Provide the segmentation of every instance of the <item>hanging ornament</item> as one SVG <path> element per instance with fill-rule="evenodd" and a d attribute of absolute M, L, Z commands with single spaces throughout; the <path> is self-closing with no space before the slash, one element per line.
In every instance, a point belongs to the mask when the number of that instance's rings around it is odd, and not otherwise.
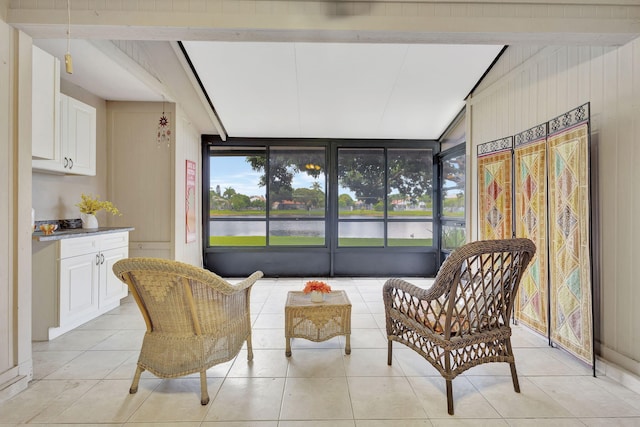
<path fill-rule="evenodd" d="M 158 123 L 157 140 L 157 145 L 159 146 L 165 142 L 168 148 L 170 145 L 170 140 L 171 132 L 169 122 L 165 114 L 164 107 L 165 105 L 163 100 L 163 111 Z"/>

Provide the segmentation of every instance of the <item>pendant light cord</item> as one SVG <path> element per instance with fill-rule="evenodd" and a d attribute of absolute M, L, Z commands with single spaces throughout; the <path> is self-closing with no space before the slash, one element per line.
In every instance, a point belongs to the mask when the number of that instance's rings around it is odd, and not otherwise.
<path fill-rule="evenodd" d="M 67 0 L 68 25 L 67 30 L 67 51 L 64 57 L 65 61 L 65 69 L 68 74 L 73 74 L 73 67 L 72 58 L 70 52 L 70 39 L 71 29 L 70 6 L 70 0 Z"/>
<path fill-rule="evenodd" d="M 67 0 L 68 23 L 67 34 L 67 54 L 71 53 L 70 52 L 70 24 L 71 26 L 70 19 L 70 0 Z"/>

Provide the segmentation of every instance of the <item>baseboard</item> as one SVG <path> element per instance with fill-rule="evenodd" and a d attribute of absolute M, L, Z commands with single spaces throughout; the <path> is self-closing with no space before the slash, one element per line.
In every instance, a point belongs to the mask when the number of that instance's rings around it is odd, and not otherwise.
<path fill-rule="evenodd" d="M 0 402 L 6 401 L 17 394 L 26 389 L 28 385 L 29 379 L 27 375 L 23 375 L 14 378 L 6 383 L 0 385 Z"/>
<path fill-rule="evenodd" d="M 598 357 L 596 364 L 596 370 L 598 374 L 604 375 L 610 378 L 633 391 L 640 394 L 640 377 L 611 362 Z"/>

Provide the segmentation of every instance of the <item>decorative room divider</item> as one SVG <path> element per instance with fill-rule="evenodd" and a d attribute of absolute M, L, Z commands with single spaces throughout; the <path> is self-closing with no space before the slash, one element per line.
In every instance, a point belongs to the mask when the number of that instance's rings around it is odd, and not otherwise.
<path fill-rule="evenodd" d="M 486 143 L 478 146 L 479 196 L 479 225 L 481 237 L 486 240 L 510 238 L 513 234 L 512 225 L 512 161 L 513 137 L 508 137 Z"/>
<path fill-rule="evenodd" d="M 589 125 L 589 104 L 585 104 L 548 122 L 549 134 L 547 139 L 549 160 L 549 204 L 550 297 L 552 303 L 550 313 L 551 339 L 587 362 L 595 364 L 593 344 L 593 291 L 591 269 L 590 218 Z"/>
<path fill-rule="evenodd" d="M 547 205 L 547 152 L 546 147 L 547 127 L 546 123 L 515 135 L 514 163 L 515 177 L 515 236 L 530 238 L 537 245 L 536 253 L 522 279 L 519 292 L 516 300 L 515 313 L 516 318 L 543 335 L 548 335 L 548 323 L 549 308 L 548 296 Z"/>
<path fill-rule="evenodd" d="M 512 236 L 530 238 L 537 245 L 537 252 L 522 280 L 514 312 L 515 318 L 548 338 L 550 345 L 557 344 L 592 366 L 595 371 L 592 268 L 591 270 L 589 139 L 589 104 L 587 103 L 547 122 L 515 135 L 513 145 L 510 137 L 478 145 L 479 231 L 481 239 L 496 239 Z"/>

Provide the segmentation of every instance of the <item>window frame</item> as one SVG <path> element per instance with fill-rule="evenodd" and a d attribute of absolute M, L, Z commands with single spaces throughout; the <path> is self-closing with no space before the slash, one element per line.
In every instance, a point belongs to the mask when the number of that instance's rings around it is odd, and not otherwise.
<path fill-rule="evenodd" d="M 246 271 L 252 263 L 267 274 L 292 276 L 313 274 L 331 276 L 383 275 L 396 274 L 425 276 L 437 272 L 439 232 L 435 202 L 438 171 L 436 157 L 439 153 L 439 142 L 430 140 L 364 140 L 257 138 L 229 138 L 224 141 L 215 135 L 204 135 L 202 139 L 203 167 L 203 253 L 206 267 L 219 274 L 238 275 Z M 251 247 L 239 246 L 209 246 L 209 206 L 208 193 L 210 189 L 209 176 L 209 149 L 213 145 L 218 151 L 241 152 L 243 148 L 255 149 L 259 147 L 268 149 L 272 146 L 283 147 L 325 147 L 327 173 L 326 177 L 325 246 L 294 246 L 284 245 Z M 338 247 L 338 191 L 337 154 L 339 148 L 385 148 L 385 170 L 387 154 L 386 149 L 431 149 L 433 170 L 431 176 L 432 187 L 431 192 L 434 203 L 432 216 L 428 219 L 433 223 L 433 238 L 431 246 L 378 246 Z M 387 233 L 387 224 L 408 219 L 388 217 L 386 205 L 383 219 L 385 238 Z M 388 198 L 385 179 L 385 203 Z M 274 221 L 267 213 L 265 221 Z"/>
<path fill-rule="evenodd" d="M 444 248 L 444 237 L 441 235 L 445 232 L 445 227 L 450 226 L 458 227 L 463 229 L 465 233 L 465 239 L 463 243 L 467 241 L 466 219 L 467 213 L 467 192 L 468 188 L 466 184 L 467 164 L 466 145 L 463 141 L 462 143 L 443 151 L 438 155 L 437 160 L 439 170 L 438 177 L 438 221 L 440 228 L 440 241 L 438 247 L 441 254 L 441 259 L 444 260 L 456 248 Z M 443 185 L 445 180 L 443 174 L 445 173 L 443 163 L 449 159 L 454 158 L 460 156 L 465 156 L 465 185 L 463 186 L 465 198 L 464 209 L 464 215 L 461 217 L 446 216 L 443 204 Z"/>

